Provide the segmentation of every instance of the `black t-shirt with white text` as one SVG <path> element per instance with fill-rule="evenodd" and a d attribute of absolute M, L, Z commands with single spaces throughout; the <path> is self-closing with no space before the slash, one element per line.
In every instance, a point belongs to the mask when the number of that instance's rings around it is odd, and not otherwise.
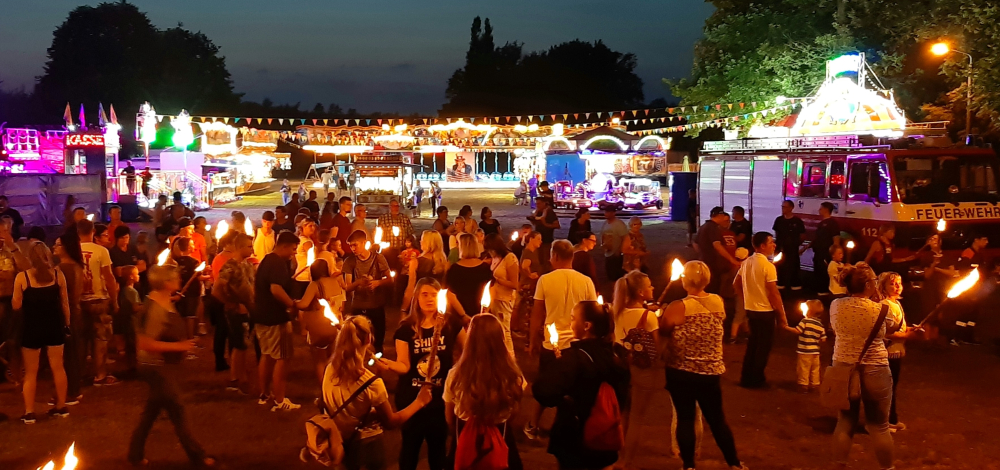
<path fill-rule="evenodd" d="M 406 342 L 409 353 L 410 368 L 408 372 L 399 377 L 395 399 L 397 409 L 403 409 L 414 401 L 423 383 L 431 377 L 430 381 L 434 384 L 432 401 L 424 409 L 434 408 L 443 410 L 443 386 L 448 373 L 453 365 L 453 358 L 457 336 L 461 329 L 461 325 L 456 322 L 457 316 L 450 316 L 443 328 L 434 366 L 428 375 L 429 355 L 433 341 L 433 328 L 422 328 L 420 339 L 409 324 L 402 324 L 395 332 L 393 339 Z"/>

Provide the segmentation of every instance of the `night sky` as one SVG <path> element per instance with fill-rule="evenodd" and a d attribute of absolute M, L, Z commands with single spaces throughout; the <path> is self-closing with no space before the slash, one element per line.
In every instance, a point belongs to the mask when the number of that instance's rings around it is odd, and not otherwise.
<path fill-rule="evenodd" d="M 561 0 L 446 0 L 426 1 L 248 0 L 134 0 L 159 29 L 182 23 L 186 29 L 203 31 L 222 51 L 238 91 L 257 102 L 268 96 L 276 103 L 301 102 L 301 109 L 310 109 L 318 102 L 356 108 L 361 112 L 384 111 L 431 114 L 443 103 L 447 78 L 464 63 L 472 19 L 477 15 L 490 18 L 497 46 L 507 41 L 523 42 L 525 51 L 540 50 L 571 39 L 602 40 L 615 51 L 636 53 L 647 100 L 670 95 L 659 79 L 687 76 L 691 70 L 693 46 L 713 8 L 702 0 L 575 1 Z M 82 0 L 0 0 L 4 12 L 0 32 L 0 77 L 4 88 L 31 87 L 42 69 L 53 31 Z"/>

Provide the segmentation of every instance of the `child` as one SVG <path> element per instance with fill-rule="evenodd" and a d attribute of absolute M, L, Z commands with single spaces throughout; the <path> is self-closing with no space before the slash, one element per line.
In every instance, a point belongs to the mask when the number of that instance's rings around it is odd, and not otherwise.
<path fill-rule="evenodd" d="M 797 364 L 798 385 L 801 393 L 808 393 L 820 386 L 820 343 L 826 341 L 826 332 L 819 317 L 824 311 L 822 302 L 818 300 L 810 300 L 804 303 L 808 308 L 806 316 L 794 327 L 785 326 L 786 330 L 799 334 L 797 350 L 798 355 Z"/>
<path fill-rule="evenodd" d="M 829 287 L 830 293 L 835 297 L 844 297 L 847 293 L 846 288 L 839 283 L 841 270 L 847 265 L 843 263 L 844 255 L 844 249 L 839 245 L 833 245 L 830 249 L 831 260 L 828 265 L 828 275 L 830 280 Z"/>
<path fill-rule="evenodd" d="M 408 266 L 411 261 L 419 257 L 420 253 L 415 235 L 411 235 L 404 240 L 404 250 L 399 255 L 401 266 Z"/>
<path fill-rule="evenodd" d="M 118 298 L 119 310 L 114 319 L 115 342 L 120 355 L 125 361 L 126 366 L 129 372 L 133 372 L 137 366 L 136 353 L 136 341 L 134 320 L 143 308 L 140 295 L 135 287 L 139 280 L 139 274 L 137 266 L 122 266 L 119 270 L 119 283 L 121 287 Z"/>

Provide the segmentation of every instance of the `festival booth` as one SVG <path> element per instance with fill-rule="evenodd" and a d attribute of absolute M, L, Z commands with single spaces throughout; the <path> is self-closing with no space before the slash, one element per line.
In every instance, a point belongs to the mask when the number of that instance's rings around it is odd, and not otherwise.
<path fill-rule="evenodd" d="M 245 194 L 268 189 L 274 180 L 272 174 L 274 170 L 290 169 L 290 154 L 277 152 L 277 133 L 249 128 L 238 128 L 217 121 L 199 124 L 203 132 L 201 147 L 202 151 L 207 157 L 201 165 L 203 174 L 208 183 L 209 201 L 211 205 L 223 204 L 237 199 Z"/>
<path fill-rule="evenodd" d="M 414 185 L 414 170 L 421 167 L 412 163 L 412 154 L 408 152 L 392 150 L 376 150 L 371 153 L 362 154 L 354 157 L 351 170 L 356 174 L 355 193 L 355 203 L 366 205 L 368 218 L 376 218 L 389 212 L 389 205 L 394 200 L 399 201 L 402 207 L 406 207 Z"/>

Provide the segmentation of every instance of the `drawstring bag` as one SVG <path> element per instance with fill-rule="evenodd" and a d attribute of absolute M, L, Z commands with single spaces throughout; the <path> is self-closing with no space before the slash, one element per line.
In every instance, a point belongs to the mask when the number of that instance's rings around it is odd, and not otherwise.
<path fill-rule="evenodd" d="M 494 425 L 485 424 L 473 418 L 466 423 L 459 436 L 457 442 L 455 456 L 455 470 L 505 470 L 509 467 L 508 458 L 509 449 L 500 430 Z M 506 423 L 503 430 L 506 431 Z"/>
<path fill-rule="evenodd" d="M 583 427 L 583 439 L 585 447 L 597 451 L 621 451 L 624 446 L 624 434 L 622 424 L 622 419 L 618 400 L 613 387 L 605 380 L 600 384 L 597 396 L 590 413 Z M 593 358 L 585 351 L 580 350 L 593 362 Z"/>

